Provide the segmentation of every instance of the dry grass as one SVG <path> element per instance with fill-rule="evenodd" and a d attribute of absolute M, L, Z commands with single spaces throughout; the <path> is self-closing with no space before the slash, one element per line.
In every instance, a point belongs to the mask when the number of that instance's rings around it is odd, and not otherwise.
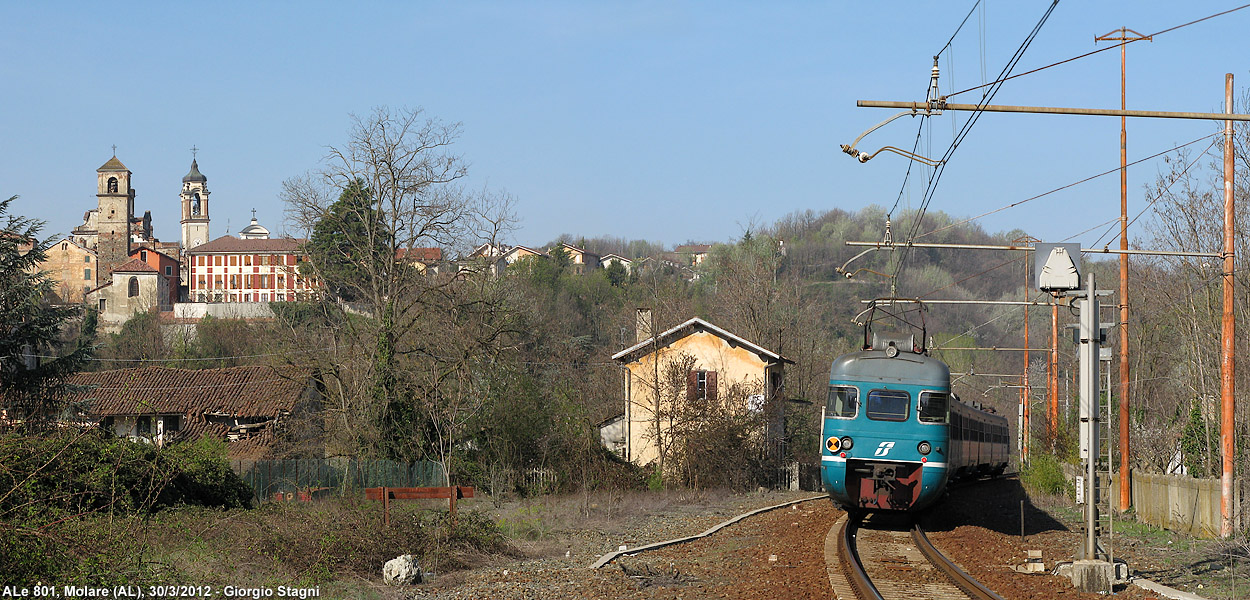
<path fill-rule="evenodd" d="M 165 511 L 151 518 L 139 538 L 156 572 L 205 585 L 304 586 L 349 582 L 380 582 L 381 565 L 401 554 L 418 555 L 425 570 L 441 572 L 475 566 L 487 555 L 515 553 L 500 534 L 492 521 L 480 511 L 461 511 L 456 527 L 451 528 L 445 509 L 432 509 L 412 503 L 394 503 L 391 508 L 391 526 L 383 526 L 380 503 L 353 499 L 332 499 L 311 503 L 269 503 L 256 510 L 219 510 L 188 508 Z"/>
<path fill-rule="evenodd" d="M 537 497 L 500 502 L 492 512 L 503 533 L 513 540 L 542 541 L 558 532 L 591 529 L 606 531 L 615 531 L 634 518 L 666 511 L 693 511 L 706 506 L 718 493 L 706 490 L 629 491 L 613 490 L 599 490 L 573 494 Z"/>

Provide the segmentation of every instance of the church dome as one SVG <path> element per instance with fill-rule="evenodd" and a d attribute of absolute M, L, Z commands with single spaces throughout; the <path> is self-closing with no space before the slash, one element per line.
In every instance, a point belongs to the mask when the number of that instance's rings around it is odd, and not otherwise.
<path fill-rule="evenodd" d="M 185 183 L 192 182 L 206 182 L 207 178 L 199 171 L 197 162 L 194 158 L 189 173 L 183 177 L 182 181 Z"/>
<path fill-rule="evenodd" d="M 270 233 L 268 229 L 260 225 L 255 217 L 253 217 L 250 224 L 241 230 L 238 236 L 243 239 L 269 239 Z"/>

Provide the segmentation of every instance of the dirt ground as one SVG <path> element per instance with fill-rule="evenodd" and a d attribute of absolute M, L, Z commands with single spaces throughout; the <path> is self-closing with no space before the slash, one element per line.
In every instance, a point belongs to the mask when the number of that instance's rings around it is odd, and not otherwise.
<path fill-rule="evenodd" d="M 483 500 L 477 508 L 491 512 L 511 535 L 524 558 L 476 557 L 480 567 L 436 576 L 433 581 L 407 588 L 394 597 L 437 598 L 738 598 L 831 598 L 823 554 L 824 537 L 841 513 L 826 500 L 813 500 L 751 517 L 703 539 L 621 558 L 599 570 L 588 567 L 606 552 L 698 533 L 717 523 L 753 509 L 814 495 L 809 492 L 763 492 L 739 494 L 706 491 L 564 496 L 494 504 Z M 926 526 L 935 545 L 989 587 L 1009 599 L 1095 598 L 1099 595 L 1077 593 L 1066 578 L 1050 575 L 1024 575 L 1013 569 L 1024 562 L 1029 549 L 1042 550 L 1046 567 L 1052 571 L 1056 562 L 1071 560 L 1080 541 L 1079 514 L 1056 499 L 1031 500 L 1016 480 L 1006 479 L 958 490 L 927 519 Z M 1153 580 L 1216 600 L 1246 597 L 1250 592 L 1250 565 L 1217 568 L 1219 544 L 1119 522 L 1112 545 L 1117 557 L 1125 557 L 1134 570 Z M 1117 588 L 1117 597 L 1139 599 L 1158 597 L 1133 585 Z M 1023 539 L 1020 534 L 1021 500 L 1025 527 Z"/>

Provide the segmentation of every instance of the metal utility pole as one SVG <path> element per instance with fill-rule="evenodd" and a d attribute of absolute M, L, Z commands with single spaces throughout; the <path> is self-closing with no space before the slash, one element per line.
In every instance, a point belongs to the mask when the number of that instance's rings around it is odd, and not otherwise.
<path fill-rule="evenodd" d="M 1099 355 L 1100 335 L 1099 302 L 1097 297 L 1094 274 L 1090 272 L 1085 275 L 1085 293 L 1080 305 L 1079 329 L 1080 347 L 1079 415 L 1080 419 L 1080 456 L 1085 462 L 1084 498 L 1085 504 L 1085 528 L 1084 559 L 1093 560 L 1097 558 L 1097 465 L 1099 453 L 1098 424 L 1100 419 L 1099 402 Z"/>
<path fill-rule="evenodd" d="M 1021 464 L 1027 464 L 1031 458 L 1030 451 L 1031 417 L 1029 373 L 1030 356 L 1028 350 L 1030 346 L 1029 314 L 1027 302 L 1024 306 L 1024 351 L 1020 402 L 1021 406 Z M 1029 275 L 1029 260 L 1023 261 L 1025 279 L 1024 290 L 1026 303 L 1031 285 Z M 1031 244 L 1040 240 L 1028 236 L 1013 241 L 1013 244 Z"/>
<path fill-rule="evenodd" d="M 1234 419 L 1235 365 L 1234 348 L 1235 322 L 1233 313 L 1234 291 L 1233 285 L 1234 263 L 1234 149 L 1232 120 L 1226 120 L 1224 135 L 1224 194 L 1223 297 L 1221 387 L 1221 438 L 1222 464 L 1221 487 L 1221 537 L 1228 537 L 1233 531 L 1232 501 L 1234 446 Z M 1233 115 L 1233 74 L 1227 73 L 1225 83 L 1226 114 Z"/>
<path fill-rule="evenodd" d="M 1131 503 L 1131 473 L 1129 433 L 1129 385 L 1130 375 L 1128 327 L 1129 312 L 1128 279 L 1128 254 L 1120 254 L 1120 294 L 1119 298 L 1120 320 L 1120 361 L 1119 365 L 1120 383 L 1120 397 L 1119 410 L 1120 462 L 1119 511 L 1126 511 Z M 1121 115 L 1120 151 L 1121 165 L 1120 173 L 1121 191 L 1120 249 L 1128 250 L 1126 116 Z M 1121 110 L 1126 110 L 1126 46 L 1130 41 L 1151 40 L 1151 36 L 1144 36 L 1137 32 L 1123 28 L 1097 37 L 1094 41 L 1121 41 Z"/>
<path fill-rule="evenodd" d="M 1052 326 L 1049 365 L 1049 380 L 1048 391 L 1049 395 L 1048 416 L 1048 439 L 1052 453 L 1055 448 L 1058 426 L 1058 312 L 1058 304 L 1051 306 L 1051 322 Z"/>

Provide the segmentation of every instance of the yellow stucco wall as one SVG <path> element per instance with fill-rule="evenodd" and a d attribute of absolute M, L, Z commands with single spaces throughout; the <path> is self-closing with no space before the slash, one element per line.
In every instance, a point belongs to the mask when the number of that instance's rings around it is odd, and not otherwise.
<path fill-rule="evenodd" d="M 58 302 L 66 303 L 81 303 L 84 298 L 84 292 L 97 286 L 98 277 L 95 253 L 67 240 L 63 240 L 51 246 L 46 253 L 47 259 L 40 263 L 39 267 L 53 283 Z"/>
<path fill-rule="evenodd" d="M 770 368 L 762 357 L 742 346 L 734 346 L 718 335 L 697 329 L 694 333 L 673 341 L 659 349 L 661 377 L 663 377 L 663 366 L 683 353 L 691 355 L 696 361 L 695 370 L 717 371 L 717 393 L 719 398 L 728 399 L 728 389 L 736 383 L 744 383 L 758 388 L 759 393 L 767 393 L 769 372 L 780 372 L 780 364 Z M 625 365 L 627 372 L 624 383 L 625 409 L 628 445 L 628 459 L 639 465 L 649 464 L 660 456 L 656 442 L 656 428 L 666 430 L 668 423 L 656 422 L 655 394 L 656 366 L 655 353 L 647 353 Z M 661 406 L 662 415 L 667 410 Z"/>

